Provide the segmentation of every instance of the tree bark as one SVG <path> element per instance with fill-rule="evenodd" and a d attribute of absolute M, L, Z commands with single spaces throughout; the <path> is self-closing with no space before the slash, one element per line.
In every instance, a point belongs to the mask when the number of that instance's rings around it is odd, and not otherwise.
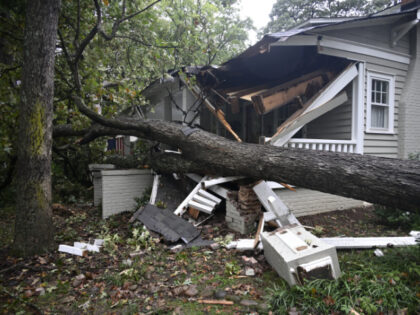
<path fill-rule="evenodd" d="M 54 62 L 58 21 L 60 6 L 60 0 L 27 0 L 25 32 L 23 52 L 24 58 L 21 100 L 19 110 L 19 121 L 16 184 L 17 189 L 16 216 L 14 247 L 15 252 L 23 256 L 41 253 L 49 250 L 54 243 L 54 235 L 51 206 L 51 161 L 53 102 L 54 88 Z"/>
<path fill-rule="evenodd" d="M 87 108 L 79 98 L 74 98 L 81 111 L 90 118 L 104 127 L 97 129 L 95 136 L 102 134 L 128 134 L 168 144 L 181 150 L 181 155 L 176 154 L 155 156 L 151 161 L 153 167 L 157 170 L 172 172 L 189 172 L 193 171 L 206 174 L 229 175 L 241 175 L 256 179 L 263 179 L 286 183 L 298 186 L 411 211 L 419 211 L 420 203 L 420 161 L 394 159 L 346 153 L 338 153 L 299 149 L 287 149 L 274 146 L 235 142 L 219 136 L 197 129 L 189 133 L 184 133 L 183 126 L 175 123 L 157 120 L 106 119 Z"/>

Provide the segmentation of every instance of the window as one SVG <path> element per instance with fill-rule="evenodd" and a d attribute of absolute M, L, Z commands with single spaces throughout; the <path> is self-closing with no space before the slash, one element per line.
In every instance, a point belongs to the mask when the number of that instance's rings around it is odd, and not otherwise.
<path fill-rule="evenodd" d="M 394 107 L 394 76 L 372 73 L 368 73 L 367 108 L 367 132 L 384 133 L 393 133 Z"/>

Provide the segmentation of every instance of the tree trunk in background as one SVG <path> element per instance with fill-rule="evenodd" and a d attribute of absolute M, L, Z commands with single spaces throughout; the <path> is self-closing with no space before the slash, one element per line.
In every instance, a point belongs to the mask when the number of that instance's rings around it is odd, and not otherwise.
<path fill-rule="evenodd" d="M 54 86 L 54 67 L 57 27 L 60 7 L 60 0 L 27 0 L 24 45 L 24 61 L 22 79 L 22 87 L 20 107 L 18 139 L 16 184 L 17 190 L 16 215 L 14 249 L 17 254 L 25 256 L 45 252 L 54 245 L 54 232 L 51 207 L 51 159 L 53 104 Z"/>

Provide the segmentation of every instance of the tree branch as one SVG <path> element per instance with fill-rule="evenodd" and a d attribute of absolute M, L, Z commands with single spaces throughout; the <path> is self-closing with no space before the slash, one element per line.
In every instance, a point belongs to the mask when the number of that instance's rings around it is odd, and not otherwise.
<path fill-rule="evenodd" d="M 100 6 L 98 2 L 98 0 L 94 0 L 95 8 L 96 10 L 97 20 L 95 25 L 84 39 L 80 45 L 75 55 L 74 62 L 76 64 L 77 64 L 81 57 L 84 51 L 87 46 L 97 33 L 100 28 L 101 22 L 102 22 L 102 18 Z"/>
<path fill-rule="evenodd" d="M 144 8 L 134 13 L 127 16 L 125 16 L 125 1 L 123 4 L 122 17 L 114 22 L 110 35 L 108 35 L 102 30 L 100 30 L 100 34 L 104 37 L 104 39 L 108 41 L 113 39 L 114 38 L 115 38 L 117 32 L 120 24 L 146 11 L 158 3 L 162 1 L 161 0 L 157 0 L 152 3 Z"/>

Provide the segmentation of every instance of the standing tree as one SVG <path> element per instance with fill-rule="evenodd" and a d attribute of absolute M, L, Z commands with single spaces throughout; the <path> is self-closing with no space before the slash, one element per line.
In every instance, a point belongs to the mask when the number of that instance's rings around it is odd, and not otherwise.
<path fill-rule="evenodd" d="M 19 114 L 19 128 L 18 135 L 16 184 L 17 190 L 15 236 L 14 246 L 15 250 L 22 255 L 29 255 L 46 251 L 51 248 L 54 238 L 51 205 L 51 160 L 54 78 L 54 66 L 57 28 L 60 6 L 60 0 L 33 0 L 27 1 L 26 12 L 26 19 L 23 51 L 24 59 L 22 77 L 22 87 Z"/>
<path fill-rule="evenodd" d="M 392 5 L 394 1 L 390 0 L 317 0 L 313 1 L 309 0 L 277 0 L 272 9 L 270 16 L 270 21 L 264 29 L 262 34 L 282 31 L 312 18 L 329 17 L 344 17 L 366 15 L 380 10 Z"/>

